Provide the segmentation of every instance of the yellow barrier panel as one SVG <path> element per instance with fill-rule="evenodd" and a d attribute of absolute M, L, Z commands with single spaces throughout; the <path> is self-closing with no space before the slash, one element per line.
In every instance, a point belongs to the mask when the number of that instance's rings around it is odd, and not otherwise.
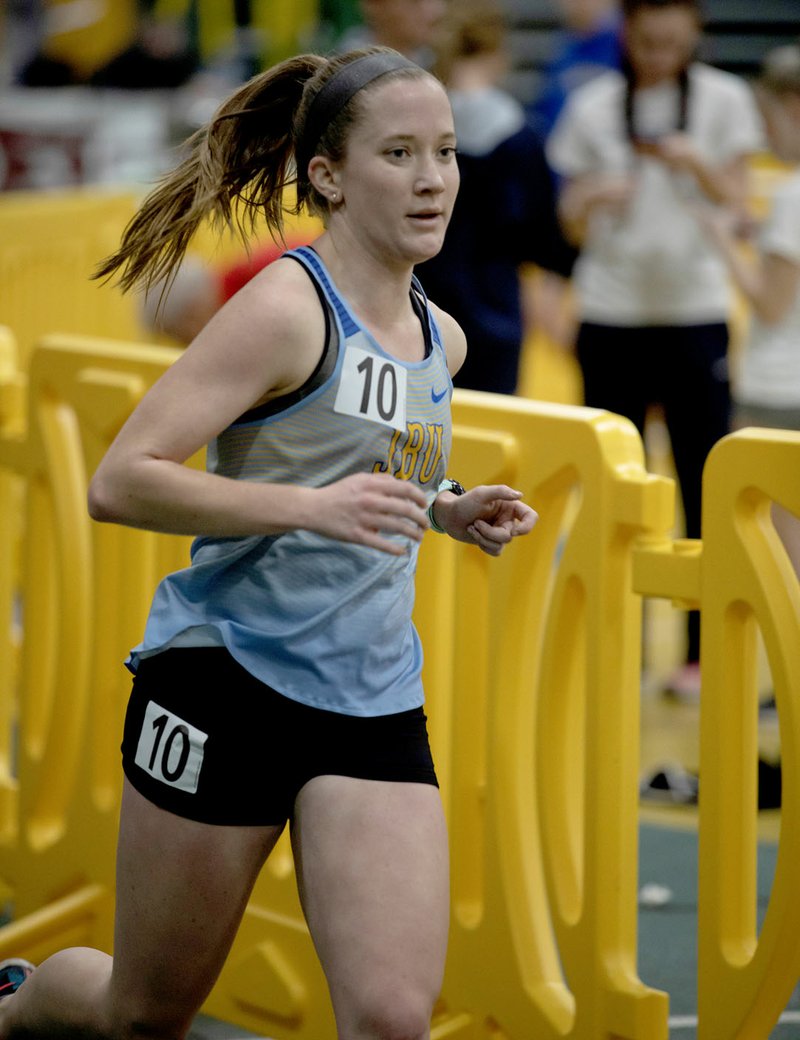
<path fill-rule="evenodd" d="M 19 346 L 23 372 L 34 344 L 43 336 L 53 331 L 144 342 L 151 338 L 140 322 L 137 294 L 123 295 L 117 287 L 89 280 L 99 261 L 117 248 L 123 231 L 135 210 L 137 198 L 133 191 L 110 193 L 69 191 L 54 193 L 0 193 L 0 324 L 10 327 Z M 218 268 L 245 258 L 245 249 L 235 233 L 221 235 L 204 224 L 190 242 L 189 253 Z M 321 223 L 316 217 L 287 215 L 285 227 L 287 237 L 293 241 L 311 241 L 321 232 Z M 261 243 L 272 242 L 265 230 L 261 228 Z M 257 236 L 251 242 L 254 253 L 260 248 Z"/>
<path fill-rule="evenodd" d="M 453 839 L 453 928 L 446 982 L 432 1033 L 437 1040 L 618 1037 L 633 1040 L 665 1040 L 666 997 L 645 987 L 636 976 L 636 949 L 639 603 L 630 590 L 630 548 L 641 531 L 658 538 L 672 523 L 672 485 L 643 472 L 641 442 L 630 424 L 606 413 L 462 393 L 455 399 L 456 434 L 452 470 L 469 483 L 500 480 L 520 485 L 543 512 L 538 532 L 497 561 L 448 540 L 428 536 L 420 563 L 417 621 L 425 637 L 431 727 Z M 25 617 L 18 769 L 3 785 L 0 873 L 14 897 L 17 922 L 0 933 L 0 956 L 13 952 L 38 958 L 76 938 L 109 949 L 113 851 L 119 784 L 117 743 L 129 680 L 118 662 L 139 634 L 158 574 L 183 562 L 186 540 L 91 524 L 83 507 L 86 482 L 109 440 L 146 388 L 174 357 L 173 351 L 54 336 L 35 352 L 30 373 L 27 431 L 0 439 L 0 464 L 26 481 Z M 284 838 L 262 874 L 222 976 L 206 1010 L 271 1036 L 322 1039 L 335 1036 L 326 990 L 297 901 L 288 841 Z"/>
<path fill-rule="evenodd" d="M 15 702 L 10 692 L 17 689 L 19 661 L 20 625 L 19 613 L 20 563 L 18 550 L 21 543 L 21 508 L 23 485 L 21 478 L 11 470 L 0 467 L 0 542 L 4 563 L 0 570 L 0 793 L 0 833 L 5 833 L 11 816 L 9 794 L 17 790 L 12 774 L 13 749 L 12 734 L 15 723 Z M 24 381 L 20 373 L 17 345 L 10 331 L 0 325 L 0 438 L 20 437 L 24 428 Z M 2 895 L 7 899 L 9 892 L 3 889 Z"/>
<path fill-rule="evenodd" d="M 768 515 L 772 500 L 800 515 L 800 433 L 747 429 L 722 440 L 710 454 L 704 474 L 703 541 L 655 541 L 635 553 L 634 587 L 644 595 L 672 597 L 678 605 L 702 609 L 702 678 L 700 770 L 701 779 L 698 924 L 698 1040 L 763 1040 L 775 1025 L 800 977 L 800 900 L 796 882 L 800 848 L 800 715 L 800 586 Z M 780 842 L 770 904 L 759 936 L 757 932 L 757 629 L 763 634 L 775 688 L 780 719 L 782 790 Z"/>
<path fill-rule="evenodd" d="M 85 501 L 87 479 L 114 434 L 147 387 L 177 355 L 172 349 L 126 346 L 63 338 L 34 352 L 28 380 L 27 420 L 0 425 L 0 517 L 20 516 L 7 474 L 25 481 L 24 544 L 21 589 L 4 554 L 0 577 L 5 622 L 21 602 L 24 609 L 20 670 L 3 668 L 1 761 L 0 776 L 0 876 L 13 901 L 15 922 L 3 936 L 3 949 L 23 948 L 34 961 L 74 942 L 110 949 L 114 851 L 121 780 L 117 745 L 129 683 L 120 664 L 123 648 L 141 628 L 154 582 L 167 569 L 186 560 L 187 539 L 160 540 L 148 533 L 100 528 L 89 521 Z M 17 740 L 12 743 L 10 721 L 16 713 L 19 720 Z M 14 639 L 4 626 L 3 649 Z"/>
<path fill-rule="evenodd" d="M 768 516 L 771 500 L 800 516 L 800 433 L 747 429 L 721 442 L 710 456 L 704 476 L 704 496 L 701 604 L 704 608 L 702 638 L 704 688 L 701 721 L 701 804 L 699 940 L 699 1040 L 753 1040 L 766 1036 L 785 1007 L 800 975 L 800 896 L 797 885 L 800 839 L 800 586 Z M 780 724 L 782 780 L 781 828 L 776 870 L 770 901 L 760 935 L 756 931 L 757 700 L 756 681 L 756 627 L 762 632 L 775 688 Z"/>
<path fill-rule="evenodd" d="M 70 191 L 54 193 L 10 193 L 0 196 L 0 323 L 11 328 L 18 342 L 23 370 L 34 344 L 41 336 L 54 331 L 129 339 L 141 338 L 142 331 L 137 318 L 135 301 L 112 287 L 88 280 L 99 261 L 117 247 L 122 230 L 134 212 L 135 198 L 132 192 L 105 194 Z"/>
<path fill-rule="evenodd" d="M 644 987 L 636 975 L 636 899 L 640 620 L 638 599 L 629 592 L 630 545 L 641 531 L 665 531 L 673 521 L 673 485 L 643 472 L 641 443 L 631 423 L 606 413 L 462 392 L 455 397 L 456 432 L 451 470 L 469 483 L 503 481 L 522 488 L 542 515 L 536 534 L 494 562 L 452 542 L 439 551 L 454 556 L 452 594 L 439 601 L 452 615 L 437 618 L 429 612 L 420 625 L 426 636 L 431 720 L 449 735 L 444 750 L 438 749 L 453 841 L 453 924 L 444 998 L 458 1027 L 444 1022 L 436 1037 L 667 1037 L 666 996 Z M 429 577 L 421 566 L 421 599 L 431 603 L 446 574 Z"/>

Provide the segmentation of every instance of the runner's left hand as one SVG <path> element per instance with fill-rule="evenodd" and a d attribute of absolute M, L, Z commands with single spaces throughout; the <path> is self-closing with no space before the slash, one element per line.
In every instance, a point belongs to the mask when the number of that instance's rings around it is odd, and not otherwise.
<path fill-rule="evenodd" d="M 437 499 L 436 514 L 439 523 L 451 537 L 460 541 L 476 545 L 489 555 L 498 556 L 513 538 L 530 532 L 538 519 L 538 514 L 522 500 L 522 493 L 505 485 L 480 485 L 458 497 L 446 491 Z"/>

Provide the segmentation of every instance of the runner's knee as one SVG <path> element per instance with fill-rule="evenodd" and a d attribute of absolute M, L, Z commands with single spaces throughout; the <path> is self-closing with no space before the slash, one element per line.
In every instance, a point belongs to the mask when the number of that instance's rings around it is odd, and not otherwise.
<path fill-rule="evenodd" d="M 397 987 L 396 983 L 380 994 L 373 992 L 356 1011 L 355 1031 L 354 1035 L 365 1040 L 425 1040 L 429 1035 L 431 1017 L 435 998 L 426 993 L 417 993 Z"/>

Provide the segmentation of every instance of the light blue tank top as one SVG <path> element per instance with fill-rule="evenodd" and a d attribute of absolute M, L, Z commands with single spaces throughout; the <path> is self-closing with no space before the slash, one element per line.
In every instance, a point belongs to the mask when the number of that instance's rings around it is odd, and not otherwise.
<path fill-rule="evenodd" d="M 405 536 L 389 535 L 406 543 L 407 554 L 398 557 L 303 530 L 294 530 L 280 535 L 226 538 L 200 537 L 193 542 L 191 566 L 168 576 L 157 588 L 142 643 L 132 651 L 127 663 L 133 672 L 142 658 L 175 646 L 224 645 L 244 668 L 282 694 L 308 705 L 360 716 L 391 715 L 423 704 L 421 643 L 411 620 L 418 544 Z M 328 343 L 317 371 L 298 394 L 245 414 L 209 444 L 207 469 L 230 478 L 320 487 L 355 473 L 384 472 L 419 485 L 431 503 L 445 471 L 451 444 L 450 398 L 453 390 L 440 332 L 415 279 L 411 298 L 424 324 L 428 349 L 422 362 L 404 362 L 387 353 L 358 321 L 314 250 L 305 246 L 287 254 L 302 264 L 314 283 L 327 314 Z"/>

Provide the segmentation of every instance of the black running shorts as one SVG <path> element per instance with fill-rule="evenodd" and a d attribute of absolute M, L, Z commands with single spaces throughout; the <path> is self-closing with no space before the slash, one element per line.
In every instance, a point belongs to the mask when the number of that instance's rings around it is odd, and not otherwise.
<path fill-rule="evenodd" d="M 223 647 L 173 648 L 140 661 L 126 715 L 122 748 L 124 772 L 131 784 L 152 803 L 181 817 L 221 825 L 279 825 L 291 818 L 298 791 L 313 777 L 332 774 L 372 780 L 423 783 L 438 786 L 427 735 L 426 717 L 422 708 L 385 716 L 357 717 L 310 707 L 285 697 L 252 676 Z"/>

